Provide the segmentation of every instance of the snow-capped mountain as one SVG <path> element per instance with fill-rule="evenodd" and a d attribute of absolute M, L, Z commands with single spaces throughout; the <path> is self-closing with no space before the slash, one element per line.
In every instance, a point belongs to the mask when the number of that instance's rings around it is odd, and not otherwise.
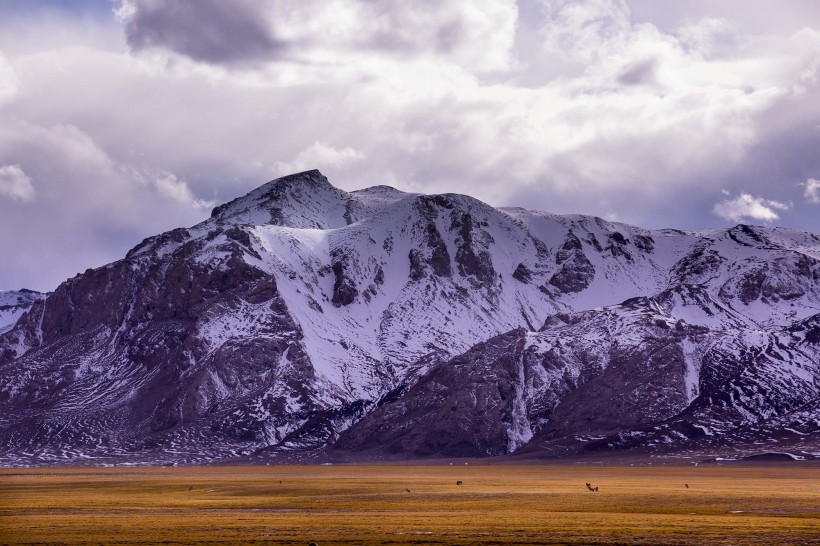
<path fill-rule="evenodd" d="M 47 295 L 38 292 L 26 289 L 22 289 L 18 291 L 0 291 L 0 334 L 6 332 L 12 328 L 23 313 L 30 308 L 33 302 L 46 296 Z"/>
<path fill-rule="evenodd" d="M 347 193 L 334 187 L 316 170 L 280 178 L 215 209 L 208 221 L 144 240 L 119 261 L 71 278 L 31 307 L 10 331 L 0 336 L 0 436 L 5 464 L 91 459 L 101 461 L 198 462 L 250 455 L 263 457 L 297 453 L 353 458 L 508 454 L 561 455 L 585 449 L 652 448 L 669 451 L 737 449 L 769 437 L 772 450 L 787 438 L 805 454 L 818 452 L 816 409 L 820 392 L 820 237 L 803 232 L 747 226 L 707 231 L 647 230 L 584 216 L 560 216 L 521 209 L 496 209 L 466 195 L 418 195 L 380 186 Z"/>

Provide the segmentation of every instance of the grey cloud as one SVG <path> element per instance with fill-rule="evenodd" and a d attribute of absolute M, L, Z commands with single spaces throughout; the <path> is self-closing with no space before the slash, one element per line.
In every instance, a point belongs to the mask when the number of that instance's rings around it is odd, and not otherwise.
<path fill-rule="evenodd" d="M 647 84 L 653 83 L 655 74 L 657 67 L 657 62 L 654 58 L 649 60 L 641 61 L 629 67 L 620 74 L 617 79 L 619 83 L 630 86 L 634 85 Z"/>
<path fill-rule="evenodd" d="M 507 41 L 506 50 L 512 46 L 516 9 L 515 0 L 477 0 L 467 3 L 456 0 L 405 2 L 401 0 L 340 0 L 330 3 L 320 0 L 238 0 L 229 2 L 217 0 L 120 0 L 119 13 L 124 20 L 127 41 L 133 51 L 162 50 L 182 55 L 198 62 L 216 65 L 245 67 L 280 61 L 321 65 L 342 64 L 355 60 L 356 55 L 385 55 L 400 58 L 424 56 L 446 56 L 478 69 L 505 69 L 510 51 L 498 51 L 499 42 Z"/>
<path fill-rule="evenodd" d="M 234 0 L 228 2 L 221 0 L 135 0 L 128 5 L 130 13 L 126 20 L 125 31 L 128 44 L 134 50 L 161 48 L 172 50 L 197 61 L 216 64 L 248 63 L 279 58 L 287 51 L 287 44 L 272 35 L 261 5 L 252 1 Z"/>

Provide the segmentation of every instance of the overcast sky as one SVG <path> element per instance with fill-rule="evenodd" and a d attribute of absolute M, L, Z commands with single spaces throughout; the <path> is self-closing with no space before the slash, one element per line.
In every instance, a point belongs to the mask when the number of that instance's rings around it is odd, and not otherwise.
<path fill-rule="evenodd" d="M 291 172 L 318 167 L 336 186 L 349 190 L 385 183 L 411 192 L 465 192 L 496 206 L 522 206 L 559 213 L 584 213 L 643 226 L 694 229 L 752 223 L 820 231 L 820 7 L 817 0 L 416 0 L 0 0 L 0 290 L 24 287 L 47 290 L 80 271 L 116 260 L 144 237 L 206 219 L 213 205 L 243 194 L 266 181 Z"/>

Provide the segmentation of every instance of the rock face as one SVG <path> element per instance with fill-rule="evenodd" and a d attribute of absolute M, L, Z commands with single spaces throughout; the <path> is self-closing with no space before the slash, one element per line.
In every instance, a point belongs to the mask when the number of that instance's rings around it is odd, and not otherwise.
<path fill-rule="evenodd" d="M 334 457 L 359 459 L 497 455 L 552 456 L 618 449 L 681 453 L 733 451 L 753 456 L 769 440 L 806 456 L 820 452 L 820 263 L 820 238 L 808 233 L 748 226 L 699 232 L 651 231 L 583 216 L 559 216 L 519 209 L 496 209 L 464 195 L 412 195 L 383 186 L 347 193 L 332 186 L 317 170 L 280 178 L 215 209 L 209 220 L 144 240 L 119 261 L 68 279 L 49 295 L 32 295 L 0 336 L 0 454 L 1 464 L 33 464 L 74 461 L 203 462 L 242 457 Z"/>
<path fill-rule="evenodd" d="M 516 330 L 479 344 L 463 354 L 433 368 L 414 384 L 403 383 L 387 394 L 367 417 L 343 433 L 335 449 L 400 457 L 426 457 L 435 456 L 468 457 L 504 454 L 515 449 L 527 433 L 522 430 L 521 437 L 510 437 L 511 427 L 515 427 L 521 398 L 519 380 L 521 355 L 525 339 L 523 330 Z"/>

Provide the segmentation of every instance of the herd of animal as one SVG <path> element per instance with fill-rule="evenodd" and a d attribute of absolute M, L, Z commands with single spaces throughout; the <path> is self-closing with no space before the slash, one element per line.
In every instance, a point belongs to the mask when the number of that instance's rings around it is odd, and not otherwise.
<path fill-rule="evenodd" d="M 591 492 L 598 492 L 600 487 L 596 486 L 592 486 L 588 481 L 585 485 L 587 489 Z M 463 485 L 463 480 L 457 480 L 455 485 L 459 486 Z M 411 490 L 409 488 L 405 488 L 405 493 L 411 493 Z M 684 484 L 686 489 L 689 489 L 689 483 Z M 190 491 L 194 488 L 190 487 L 189 486 L 188 491 Z M 282 480 L 278 482 L 282 485 Z"/>

